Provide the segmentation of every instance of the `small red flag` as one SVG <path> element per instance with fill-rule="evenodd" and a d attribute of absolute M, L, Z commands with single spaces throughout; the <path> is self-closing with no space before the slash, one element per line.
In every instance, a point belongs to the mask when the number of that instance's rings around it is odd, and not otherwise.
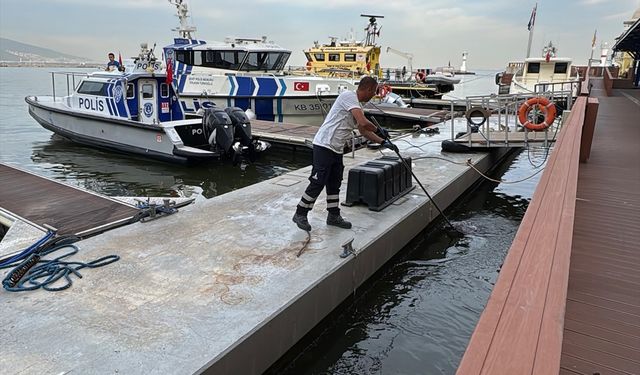
<path fill-rule="evenodd" d="M 119 51 L 119 57 L 118 61 L 120 66 L 122 67 L 123 65 L 121 54 Z"/>
<path fill-rule="evenodd" d="M 294 91 L 309 91 L 309 82 L 294 82 Z"/>
<path fill-rule="evenodd" d="M 550 52 L 547 52 L 545 57 L 545 61 L 548 62 L 549 62 L 551 57 Z"/>
<path fill-rule="evenodd" d="M 169 58 L 166 63 L 166 82 L 169 86 L 172 82 L 173 77 L 173 67 L 172 60 L 173 59 Z"/>

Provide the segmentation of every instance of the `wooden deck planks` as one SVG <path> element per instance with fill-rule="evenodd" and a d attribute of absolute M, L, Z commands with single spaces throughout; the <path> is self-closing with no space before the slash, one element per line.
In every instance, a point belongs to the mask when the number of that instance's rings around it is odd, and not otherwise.
<path fill-rule="evenodd" d="M 565 319 L 565 332 L 580 332 L 584 333 L 588 331 L 590 335 L 626 346 L 633 347 L 637 344 L 637 336 L 635 336 L 629 332 L 624 332 L 613 329 L 609 329 L 605 327 L 601 327 L 584 322 L 572 319 Z"/>
<path fill-rule="evenodd" d="M 0 207 L 16 215 L 41 226 L 46 224 L 58 229 L 58 234 L 77 234 L 101 226 L 123 221 L 135 215 L 139 211 L 134 208 L 107 198 L 17 169 L 0 163 Z"/>
<path fill-rule="evenodd" d="M 588 163 L 581 165 L 578 182 L 578 196 L 565 321 L 561 368 L 580 374 L 640 374 L 640 169 L 638 165 L 640 150 L 637 145 L 640 138 L 640 107 L 615 91 L 613 97 L 600 97 L 598 120 L 590 159 Z"/>
<path fill-rule="evenodd" d="M 570 249 L 572 244 L 578 174 L 578 159 L 575 158 L 575 154 L 580 152 L 581 138 L 576 136 L 572 140 L 568 160 L 569 165 L 561 212 L 561 216 L 557 239 L 553 256 L 553 265 L 550 271 L 550 280 L 547 288 L 541 327 L 537 342 L 536 355 L 532 373 L 537 374 L 555 373 L 559 367 L 563 337 L 562 332 L 567 292 L 568 274 L 570 259 Z M 584 123 L 584 113 L 580 112 L 578 118 L 577 123 Z"/>
<path fill-rule="evenodd" d="M 257 120 L 251 120 L 252 130 L 253 135 L 267 141 L 274 141 L 299 146 L 303 146 L 312 141 L 318 128 L 318 126 L 283 123 L 277 123 L 269 121 Z"/>
<path fill-rule="evenodd" d="M 589 369 L 597 368 L 597 371 L 588 373 L 592 375 L 595 373 L 602 375 L 629 375 L 629 373 L 592 362 L 587 359 L 574 357 L 569 355 L 563 354 L 561 358 L 562 363 L 568 364 L 560 369 L 560 374 L 584 374 L 591 370 Z"/>

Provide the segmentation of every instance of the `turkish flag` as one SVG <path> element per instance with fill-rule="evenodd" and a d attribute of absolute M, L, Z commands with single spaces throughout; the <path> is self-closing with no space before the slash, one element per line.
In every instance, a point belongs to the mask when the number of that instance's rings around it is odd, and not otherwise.
<path fill-rule="evenodd" d="M 170 85 L 172 83 L 173 77 L 173 63 L 171 58 L 168 58 L 166 64 L 166 78 L 165 80 L 166 84 Z"/>
<path fill-rule="evenodd" d="M 294 82 L 294 91 L 309 91 L 309 82 Z"/>

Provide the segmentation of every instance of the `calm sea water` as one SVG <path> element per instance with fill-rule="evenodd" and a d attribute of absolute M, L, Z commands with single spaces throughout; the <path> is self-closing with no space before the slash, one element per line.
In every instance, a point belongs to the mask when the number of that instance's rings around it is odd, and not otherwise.
<path fill-rule="evenodd" d="M 538 181 L 539 175 L 524 182 L 515 184 L 485 182 L 457 202 L 447 213 L 451 221 L 463 223 L 468 232 L 463 238 L 448 238 L 441 221 L 431 226 L 416 238 L 362 288 L 275 365 L 269 372 L 288 374 L 450 374 L 454 373 L 498 274 L 499 269 Z M 310 154 L 303 152 L 295 153 L 271 150 L 256 162 L 242 168 L 221 163 L 207 166 L 185 167 L 83 147 L 57 137 L 41 127 L 29 116 L 24 99 L 26 95 L 48 95 L 51 90 L 50 68 L 0 68 L 0 159 L 43 175 L 111 196 L 152 196 L 163 195 L 208 198 L 264 180 L 310 164 Z M 533 167 L 546 159 L 544 150 L 534 149 L 515 154 L 494 173 L 493 177 L 511 181 L 522 179 L 538 170 Z M 494 70 L 461 77 L 464 81 L 445 97 L 458 98 L 495 92 Z M 64 87 L 57 87 L 58 93 L 64 92 Z"/>

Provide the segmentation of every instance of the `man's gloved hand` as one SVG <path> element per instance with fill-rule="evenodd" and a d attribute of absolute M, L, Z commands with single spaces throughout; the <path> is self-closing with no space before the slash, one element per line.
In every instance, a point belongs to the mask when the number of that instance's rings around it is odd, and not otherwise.
<path fill-rule="evenodd" d="M 386 148 L 394 151 L 397 152 L 399 151 L 398 147 L 394 144 L 392 143 L 387 139 L 388 140 L 384 140 L 381 145 Z"/>
<path fill-rule="evenodd" d="M 389 139 L 389 134 L 388 130 L 382 127 L 378 127 L 375 133 L 383 139 Z"/>

